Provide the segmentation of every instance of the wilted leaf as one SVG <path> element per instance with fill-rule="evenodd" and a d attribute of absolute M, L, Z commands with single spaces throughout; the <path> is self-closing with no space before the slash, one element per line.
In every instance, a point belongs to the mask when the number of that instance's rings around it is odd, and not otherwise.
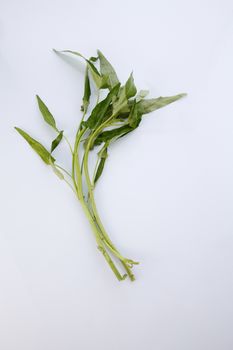
<path fill-rule="evenodd" d="M 92 62 L 86 58 L 81 54 L 80 53 L 75 51 L 69 50 L 58 51 L 54 50 L 55 52 L 70 53 L 74 55 L 78 56 L 82 58 L 86 61 L 91 73 L 93 79 L 96 85 L 99 89 L 107 88 L 108 86 L 106 77 L 102 77 Z M 94 61 L 94 57 L 92 57 L 92 61 Z"/>
<path fill-rule="evenodd" d="M 107 88 L 108 86 L 107 82 L 107 78 L 101 76 L 97 69 L 92 62 L 86 59 L 86 61 L 92 75 L 92 77 L 96 85 L 99 89 Z"/>
<path fill-rule="evenodd" d="M 142 114 L 146 114 L 163 107 L 171 103 L 176 101 L 185 96 L 187 95 L 185 94 L 178 94 L 178 95 L 166 97 L 162 97 L 151 99 L 144 99 L 138 102 L 138 111 Z"/>
<path fill-rule="evenodd" d="M 38 103 L 39 108 L 42 115 L 44 119 L 50 126 L 56 130 L 57 130 L 56 124 L 55 120 L 53 116 L 45 104 L 40 98 L 38 95 L 36 95 Z"/>
<path fill-rule="evenodd" d="M 101 52 L 100 50 L 97 51 L 100 63 L 100 71 L 102 75 L 107 77 L 107 80 L 109 84 L 109 87 L 112 88 L 119 83 L 119 81 L 116 73 L 114 69 L 110 63 Z"/>
<path fill-rule="evenodd" d="M 51 154 L 59 144 L 61 141 L 63 137 L 63 131 L 60 131 L 57 137 L 52 141 L 51 148 Z"/>
<path fill-rule="evenodd" d="M 18 131 L 18 132 L 28 143 L 41 158 L 45 163 L 49 165 L 52 162 L 50 161 L 54 162 L 55 160 L 43 145 L 34 139 L 24 131 L 21 129 L 17 127 L 14 128 Z"/>

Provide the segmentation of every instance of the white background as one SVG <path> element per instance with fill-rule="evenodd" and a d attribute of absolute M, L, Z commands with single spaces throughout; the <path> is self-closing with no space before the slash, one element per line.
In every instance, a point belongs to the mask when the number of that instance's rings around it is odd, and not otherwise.
<path fill-rule="evenodd" d="M 0 280 L 0 349 L 5 350 L 90 350 L 94 349 L 149 350 L 231 350 L 233 346 L 232 324 L 233 318 L 233 214 L 233 20 L 233 4 L 231 0 L 95 1 L 60 1 L 0 0 L 0 157 L 1 161 Z M 140 265 L 135 268 L 136 282 L 118 282 L 97 250 L 91 231 L 79 204 L 68 187 L 57 179 L 13 129 L 14 124 L 21 127 L 48 146 L 55 135 L 43 121 L 36 106 L 35 93 L 44 99 L 55 116 L 59 127 L 66 130 L 71 140 L 80 117 L 84 66 L 79 60 L 60 58 L 50 50 L 54 48 L 78 50 L 87 56 L 94 55 L 97 48 L 101 49 L 115 67 L 121 80 L 125 81 L 133 68 L 137 87 L 150 89 L 151 96 L 170 95 L 187 91 L 188 97 L 146 117 L 138 130 L 112 147 L 104 174 L 96 189 L 96 198 L 100 213 L 110 235 L 123 254 L 140 261 Z M 59 159 L 69 166 L 66 149 Z"/>

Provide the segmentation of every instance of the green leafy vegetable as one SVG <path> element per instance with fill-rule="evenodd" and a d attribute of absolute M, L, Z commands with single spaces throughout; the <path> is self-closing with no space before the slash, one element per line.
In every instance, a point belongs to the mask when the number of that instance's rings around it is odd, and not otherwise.
<path fill-rule="evenodd" d="M 123 126 L 116 128 L 110 130 L 104 131 L 98 135 L 94 142 L 94 146 L 97 146 L 104 142 L 107 142 L 117 138 L 131 131 L 133 131 L 133 128 L 128 125 L 123 125 Z"/>
<path fill-rule="evenodd" d="M 42 115 L 46 123 L 48 124 L 57 131 L 56 123 L 54 118 L 53 116 L 45 104 L 40 98 L 38 95 L 36 95 L 38 103 L 39 108 Z"/>
<path fill-rule="evenodd" d="M 131 72 L 130 76 L 127 81 L 125 85 L 125 94 L 127 99 L 129 99 L 131 97 L 136 96 L 134 95 L 138 92 L 137 91 L 136 87 L 134 83 L 133 75 Z"/>
<path fill-rule="evenodd" d="M 100 71 L 103 77 L 104 76 L 105 76 L 110 88 L 112 88 L 119 83 L 119 81 L 116 73 L 114 69 L 110 63 L 101 52 L 101 51 L 97 50 L 100 63 Z"/>
<path fill-rule="evenodd" d="M 134 81 L 132 73 L 131 73 L 125 85 L 121 87 L 118 94 L 118 98 L 114 101 L 113 107 L 114 109 L 114 113 L 116 114 L 121 112 L 121 114 L 124 110 L 128 111 L 128 109 L 129 99 L 135 95 L 137 91 Z"/>
<path fill-rule="evenodd" d="M 50 165 L 56 176 L 69 185 L 81 203 L 82 207 L 94 233 L 98 249 L 102 254 L 110 268 L 118 280 L 123 281 L 127 276 L 133 282 L 135 278 L 132 269 L 137 262 L 122 255 L 111 240 L 105 229 L 98 212 L 95 201 L 94 194 L 95 185 L 102 175 L 108 157 L 108 153 L 111 144 L 138 128 L 143 119 L 144 115 L 163 107 L 182 98 L 186 94 L 179 94 L 174 96 L 145 99 L 149 91 L 143 90 L 137 91 L 132 72 L 124 85 L 121 84 L 113 67 L 100 50 L 97 51 L 98 57 L 92 56 L 88 59 L 78 52 L 66 50 L 61 53 L 68 53 L 83 58 L 85 66 L 84 90 L 81 110 L 83 114 L 77 130 L 74 135 L 74 142 L 72 146 L 64 132 L 58 130 L 53 116 L 43 101 L 37 96 L 39 108 L 45 121 L 59 134 L 51 143 L 51 152 L 21 129 L 15 128 L 19 133 L 37 153 L 46 164 Z M 63 140 L 68 144 L 71 154 L 72 172 L 57 164 L 51 154 Z M 96 166 L 94 172 L 90 166 L 90 153 L 96 160 Z M 92 93 L 90 80 L 95 83 L 96 89 Z M 108 94 L 104 94 L 103 89 L 109 89 Z M 90 105 L 95 105 L 89 113 Z M 99 145 L 103 146 L 99 151 Z M 97 92 L 97 96 L 93 95 Z"/>
<path fill-rule="evenodd" d="M 138 110 L 138 106 L 136 102 L 136 100 L 134 100 L 128 119 L 129 120 L 129 124 L 132 128 L 136 128 L 139 124 L 141 121 L 142 114 L 140 114 Z"/>
<path fill-rule="evenodd" d="M 52 162 L 50 161 L 54 162 L 55 160 L 43 145 L 34 139 L 28 134 L 23 130 L 17 127 L 14 128 L 18 131 L 18 132 L 28 143 L 40 157 L 45 163 L 49 165 Z"/>
<path fill-rule="evenodd" d="M 185 94 L 178 94 L 178 95 L 166 97 L 162 97 L 151 99 L 143 99 L 138 103 L 138 107 L 139 111 L 143 114 L 146 114 L 154 111 L 167 105 L 180 99 L 185 96 L 187 95 Z"/>
<path fill-rule="evenodd" d="M 92 77 L 96 85 L 99 89 L 108 87 L 108 83 L 107 81 L 108 77 L 106 76 L 101 76 L 101 75 L 97 69 L 91 61 L 91 60 L 86 59 L 83 55 L 78 52 L 69 50 L 62 50 L 64 51 L 59 51 L 62 53 L 69 53 L 78 56 L 82 58 L 86 61 L 92 75 Z M 93 57 L 91 57 L 93 62 L 95 62 L 95 58 Z M 56 50 L 53 50 L 58 53 L 60 53 Z"/>
<path fill-rule="evenodd" d="M 60 132 L 56 138 L 52 141 L 51 148 L 51 153 L 53 152 L 60 143 L 63 137 L 63 131 L 60 131 Z"/>
<path fill-rule="evenodd" d="M 93 56 L 92 55 L 89 59 L 90 61 L 95 62 L 99 59 L 98 55 L 97 57 Z"/>
<path fill-rule="evenodd" d="M 84 90 L 83 103 L 81 107 L 81 111 L 83 111 L 85 115 L 86 114 L 90 101 L 91 91 L 90 87 L 90 83 L 88 73 L 88 67 L 86 67 L 85 76 Z"/>
<path fill-rule="evenodd" d="M 94 181 L 94 186 L 102 174 L 104 168 L 105 162 L 108 156 L 107 149 L 108 142 L 107 144 L 106 142 L 104 146 L 98 154 L 99 158 L 100 159 L 99 164 L 97 168 L 97 170 L 95 174 Z"/>
<path fill-rule="evenodd" d="M 116 96 L 119 90 L 120 84 L 118 84 L 108 93 L 107 97 L 96 105 L 86 123 L 86 124 L 90 129 L 94 129 L 95 128 L 101 124 L 108 110 L 108 108 L 111 102 L 113 97 Z"/>

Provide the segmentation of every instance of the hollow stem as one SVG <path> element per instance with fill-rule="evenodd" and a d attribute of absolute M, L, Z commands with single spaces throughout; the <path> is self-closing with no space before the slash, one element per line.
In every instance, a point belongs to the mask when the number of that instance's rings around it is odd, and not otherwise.
<path fill-rule="evenodd" d="M 122 276 L 116 267 L 110 256 L 105 248 L 103 238 L 101 233 L 85 201 L 83 192 L 82 177 L 80 166 L 79 157 L 78 150 L 79 152 L 79 147 L 82 137 L 87 129 L 83 128 L 82 130 L 78 130 L 76 137 L 74 149 L 72 167 L 72 176 L 77 196 L 80 201 L 83 208 L 85 214 L 88 220 L 92 227 L 98 247 L 98 248 L 102 253 L 105 259 L 114 273 L 118 280 L 123 280 L 126 276 L 124 275 Z"/>
<path fill-rule="evenodd" d="M 84 171 L 86 179 L 88 189 L 88 193 L 90 198 L 91 208 L 92 208 L 95 219 L 103 235 L 105 240 L 105 243 L 107 246 L 112 252 L 121 262 L 127 273 L 132 281 L 136 278 L 134 276 L 133 274 L 130 269 L 131 268 L 133 264 L 137 264 L 137 263 L 129 259 L 124 258 L 119 252 L 114 245 L 110 239 L 100 219 L 96 206 L 93 191 L 93 186 L 90 178 L 88 166 L 88 159 L 90 148 L 94 139 L 98 133 L 102 130 L 109 121 L 108 119 L 105 123 L 104 123 L 98 128 L 93 133 L 90 137 L 87 144 L 84 156 Z"/>

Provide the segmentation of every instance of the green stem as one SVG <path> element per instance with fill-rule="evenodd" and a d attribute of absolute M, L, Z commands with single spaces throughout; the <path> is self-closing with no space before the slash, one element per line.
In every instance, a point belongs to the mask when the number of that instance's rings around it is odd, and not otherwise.
<path fill-rule="evenodd" d="M 82 178 L 79 160 L 78 149 L 79 151 L 79 145 L 81 141 L 81 139 L 84 134 L 86 130 L 85 128 L 82 130 L 78 130 L 76 137 L 73 156 L 72 172 L 72 176 L 74 184 L 78 198 L 80 201 L 87 218 L 91 225 L 98 245 L 99 250 L 101 251 L 109 265 L 112 270 L 116 276 L 118 280 L 122 280 L 126 277 L 121 275 L 106 250 L 104 246 L 100 231 L 99 230 L 94 219 L 91 214 L 87 205 L 84 199 L 82 182 Z"/>
<path fill-rule="evenodd" d="M 69 147 L 71 152 L 71 154 L 73 154 L 73 150 L 71 145 L 67 137 L 65 135 L 63 136 Z"/>
<path fill-rule="evenodd" d="M 89 211 L 84 200 L 82 198 L 80 201 L 87 218 L 93 230 L 97 244 L 98 244 L 98 248 L 102 253 L 107 262 L 117 278 L 120 281 L 124 279 L 125 279 L 125 275 L 122 276 L 116 267 L 110 256 L 107 252 L 102 241 L 98 230 L 94 220 Z"/>
<path fill-rule="evenodd" d="M 64 177 L 64 180 L 76 195 L 76 192 L 72 185 L 68 182 L 70 181 L 67 181 Z"/>
<path fill-rule="evenodd" d="M 91 181 L 90 178 L 88 167 L 88 160 L 90 148 L 94 139 L 102 130 L 109 122 L 113 117 L 112 115 L 105 123 L 104 123 L 96 129 L 90 137 L 87 144 L 84 156 L 84 171 L 86 179 L 88 190 L 89 195 L 92 208 L 96 221 L 104 237 L 105 241 L 105 242 L 108 247 L 116 257 L 120 260 L 126 271 L 132 281 L 135 279 L 128 265 L 128 263 L 132 264 L 136 263 L 131 260 L 127 259 L 121 256 L 119 252 L 113 244 L 108 235 L 101 221 L 97 210 L 93 193 L 93 186 Z"/>
<path fill-rule="evenodd" d="M 58 164 L 54 164 L 56 167 L 63 171 L 71 178 L 72 178 L 72 175 L 65 169 L 59 165 Z"/>

